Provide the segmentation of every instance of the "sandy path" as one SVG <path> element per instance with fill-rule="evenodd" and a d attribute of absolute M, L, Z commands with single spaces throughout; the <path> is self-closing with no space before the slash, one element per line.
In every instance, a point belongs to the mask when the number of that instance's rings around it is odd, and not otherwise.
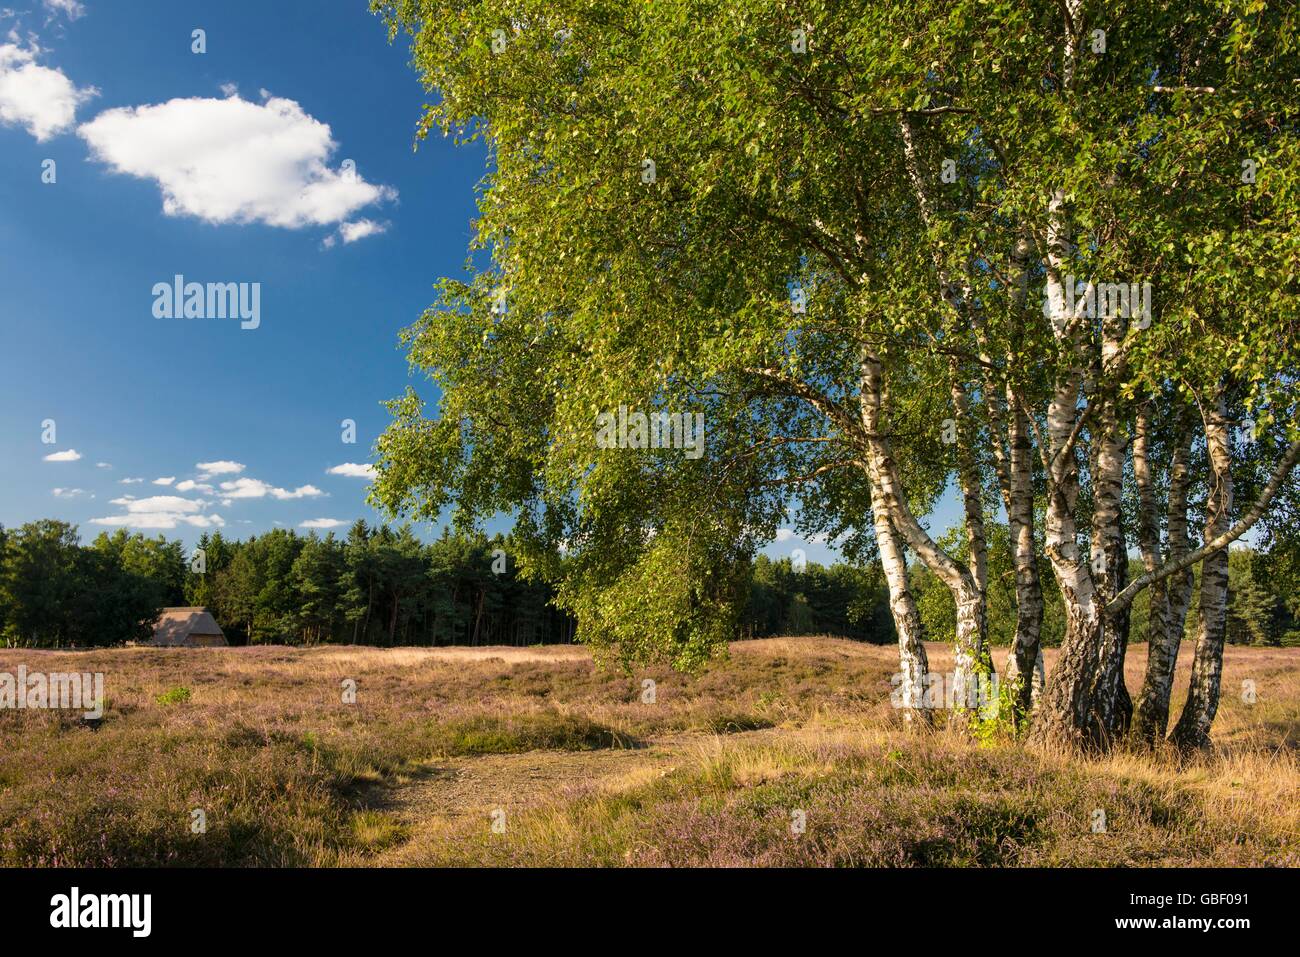
<path fill-rule="evenodd" d="M 583 751 L 531 751 L 526 753 L 460 757 L 432 762 L 395 784 L 375 786 L 365 798 L 366 807 L 393 815 L 408 828 L 405 841 L 360 863 L 373 866 L 420 865 L 423 848 L 452 834 L 478 830 L 489 834 L 494 812 L 505 811 L 507 824 L 511 816 L 542 805 L 568 800 L 619 781 L 630 785 L 667 771 L 682 754 L 687 742 L 678 740 L 653 743 L 644 748 Z"/>
<path fill-rule="evenodd" d="M 425 850 L 432 844 L 474 832 L 490 834 L 493 811 L 505 810 L 508 822 L 511 815 L 545 805 L 562 804 L 594 791 L 620 791 L 647 783 L 703 755 L 725 740 L 754 742 L 825 735 L 798 729 L 762 729 L 731 734 L 685 733 L 652 739 L 645 747 L 583 751 L 536 750 L 522 753 L 458 757 L 432 762 L 392 784 L 374 785 L 364 799 L 365 807 L 393 815 L 407 827 L 407 836 L 399 845 L 355 863 L 367 866 L 418 866 L 424 863 Z"/>

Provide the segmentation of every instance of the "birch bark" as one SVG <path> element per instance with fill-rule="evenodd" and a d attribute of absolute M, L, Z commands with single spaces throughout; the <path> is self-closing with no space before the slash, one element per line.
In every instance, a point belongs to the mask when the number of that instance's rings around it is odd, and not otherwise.
<path fill-rule="evenodd" d="M 1004 671 L 1009 693 L 1015 704 L 1012 719 L 1018 723 L 1030 714 L 1042 690 L 1044 671 L 1040 643 L 1041 625 L 1044 609 L 1034 537 L 1034 502 L 1032 448 L 1028 419 L 1021 401 L 1008 380 L 1002 387 L 1003 401 L 998 401 L 998 392 L 990 377 L 986 377 L 985 392 L 991 426 L 995 432 L 992 448 L 1007 517 L 1015 580 L 1017 617 L 1015 635 Z M 1028 292 L 1029 242 L 1021 236 L 1013 250 L 1012 259 L 1016 287 L 1013 298 L 1013 307 L 1018 317 L 1023 318 Z M 1002 445 L 1003 434 L 1007 437 L 1005 454 Z"/>
<path fill-rule="evenodd" d="M 1152 585 L 1147 633 L 1148 652 L 1144 682 L 1136 706 L 1133 728 L 1134 738 L 1150 746 L 1162 741 L 1167 729 L 1170 698 L 1177 655 L 1181 641 L 1193 580 L 1193 572 L 1189 568 L 1169 578 L 1158 580 Z M 1167 514 L 1168 560 L 1175 561 L 1186 555 L 1190 547 L 1187 532 L 1188 463 L 1191 446 L 1191 429 L 1185 414 L 1178 414 L 1169 466 Z M 1134 446 L 1135 475 L 1139 496 L 1139 532 L 1144 566 L 1150 575 L 1161 566 L 1156 500 L 1149 464 L 1149 410 L 1143 410 L 1139 417 Z"/>
<path fill-rule="evenodd" d="M 880 483 L 868 460 L 866 468 L 871 494 L 871 506 L 876 542 L 889 591 L 890 607 L 898 639 L 900 671 L 899 697 L 902 703 L 904 720 L 910 723 L 931 724 L 931 714 L 926 708 L 925 694 L 928 674 L 928 661 L 924 643 L 924 627 L 909 583 L 902 539 L 890 518 L 890 511 L 882 493 Z M 884 402 L 879 378 L 860 391 L 860 412 L 863 429 L 868 436 L 884 431 Z"/>
<path fill-rule="evenodd" d="M 1210 743 L 1209 731 L 1218 708 L 1228 599 L 1229 549 L 1225 546 L 1205 556 L 1202 563 L 1197 639 L 1188 696 L 1180 718 L 1171 735 L 1171 740 L 1183 750 L 1208 747 Z M 1224 398 L 1221 391 L 1212 406 L 1205 411 L 1205 431 L 1211 471 L 1211 487 L 1207 502 L 1204 541 L 1208 543 L 1228 530 L 1233 501 L 1229 431 L 1230 427 Z"/>
<path fill-rule="evenodd" d="M 1115 383 L 1119 373 L 1121 346 L 1125 332 L 1122 317 L 1105 316 L 1102 323 L 1102 370 L 1110 386 L 1097 415 L 1097 434 L 1094 438 L 1095 458 L 1092 472 L 1093 500 L 1091 540 L 1092 574 L 1099 599 L 1106 607 L 1102 619 L 1103 629 L 1099 649 L 1097 671 L 1091 695 L 1094 721 L 1092 733 L 1099 743 L 1107 746 L 1127 732 L 1132 713 L 1132 703 L 1124 682 L 1123 670 L 1129 633 L 1130 605 L 1110 605 L 1111 601 L 1127 584 L 1128 559 L 1121 512 L 1124 468 L 1128 444 L 1119 413 L 1119 395 Z"/>
<path fill-rule="evenodd" d="M 1066 190 L 1057 186 L 1049 198 L 1045 257 L 1049 319 L 1063 360 L 1047 410 L 1048 494 L 1044 547 L 1061 591 L 1065 612 L 1065 632 L 1055 668 L 1047 682 L 1034 717 L 1033 736 L 1041 743 L 1072 748 L 1084 744 L 1090 729 L 1093 681 L 1102 634 L 1102 614 L 1091 573 L 1080 554 L 1075 509 L 1080 491 L 1075 429 L 1079 416 L 1080 389 L 1086 370 L 1092 366 L 1090 338 L 1085 336 L 1080 317 L 1067 308 L 1066 283 L 1074 281 L 1069 274 L 1071 239 Z M 1082 34 L 1082 0 L 1063 0 L 1064 26 L 1062 93 L 1069 95 L 1074 84 L 1079 38 Z"/>
<path fill-rule="evenodd" d="M 876 502 L 873 483 L 873 519 L 877 544 L 889 591 L 890 606 L 898 638 L 900 677 L 899 695 L 905 721 L 927 725 L 931 723 L 931 714 L 926 708 L 925 693 L 928 675 L 928 661 L 924 643 L 924 628 L 909 583 L 901 538 L 890 521 L 887 508 Z"/>
<path fill-rule="evenodd" d="M 890 442 L 878 428 L 882 419 L 883 371 L 879 358 L 865 351 L 861 360 L 860 392 L 863 404 L 864 423 L 871 422 L 876 428 L 866 428 L 867 461 L 873 487 L 873 503 L 878 502 L 895 530 L 926 565 L 952 592 L 956 606 L 956 631 L 954 649 L 953 697 L 958 706 L 974 707 L 979 691 L 978 676 L 992 677 L 992 666 L 984 640 L 986 628 L 984 602 L 970 571 L 955 561 L 936 544 L 912 513 L 905 497 Z"/>
<path fill-rule="evenodd" d="M 950 388 L 958 429 L 958 482 L 962 487 L 969 557 L 968 567 L 963 568 L 943 552 L 911 514 L 905 498 L 898 491 L 895 465 L 888 442 L 878 437 L 870 440 L 873 466 L 880 480 L 893 522 L 920 559 L 950 589 L 956 606 L 953 688 L 955 701 L 972 708 L 980 696 L 979 678 L 991 679 L 994 671 L 986 643 L 986 601 L 987 553 L 978 470 L 975 466 L 969 400 L 957 361 L 950 366 Z M 899 127 L 904 150 L 904 163 L 915 194 L 922 223 L 929 230 L 934 220 L 933 204 L 920 169 L 915 131 L 909 116 L 902 116 Z M 938 249 L 931 251 L 942 300 L 953 309 L 954 320 L 961 323 L 969 304 L 969 295 L 962 295 L 950 278 Z M 879 363 L 864 360 L 863 382 L 879 377 Z"/>
<path fill-rule="evenodd" d="M 1040 743 L 1074 748 L 1086 742 L 1091 727 L 1092 691 L 1102 634 L 1102 612 L 1090 570 L 1080 553 L 1075 511 L 1080 489 L 1075 427 L 1078 422 L 1080 389 L 1086 371 L 1091 365 L 1091 345 L 1080 318 L 1067 307 L 1065 283 L 1073 280 L 1068 277 L 1069 234 L 1065 191 L 1057 188 L 1050 199 L 1046 257 L 1049 317 L 1063 360 L 1047 410 L 1048 498 L 1045 525 L 1045 549 L 1061 591 L 1065 612 L 1065 632 L 1055 668 L 1048 679 L 1035 718 L 1033 734 Z"/>
<path fill-rule="evenodd" d="M 1017 615 L 1015 637 L 1007 662 L 1005 673 L 1016 702 L 1018 715 L 1029 715 L 1042 691 L 1044 672 L 1040 639 L 1044 607 L 1034 535 L 1034 494 L 1032 480 L 1032 449 L 1027 418 L 1012 396 L 1008 418 L 1008 491 L 1005 498 L 1016 585 Z"/>

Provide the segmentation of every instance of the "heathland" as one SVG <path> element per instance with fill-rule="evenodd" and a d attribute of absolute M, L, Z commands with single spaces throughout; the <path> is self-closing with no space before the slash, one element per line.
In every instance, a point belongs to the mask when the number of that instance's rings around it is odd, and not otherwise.
<path fill-rule="evenodd" d="M 1028 865 L 1297 865 L 1300 861 L 1299 791 L 1300 649 L 1228 646 L 1214 751 L 1192 757 L 1118 749 L 1100 757 L 1058 756 L 983 730 L 977 737 L 946 721 L 924 734 L 905 727 L 889 701 L 896 649 L 836 639 L 808 637 L 736 642 L 728 655 L 692 677 L 658 667 L 627 673 L 598 667 L 581 647 L 475 648 L 254 647 L 219 649 L 0 650 L 0 671 L 104 672 L 107 699 L 102 720 L 87 724 L 76 711 L 0 711 L 0 862 L 9 865 L 675 865 L 1023 866 Z M 1136 644 L 1127 655 L 1130 686 L 1142 679 L 1146 649 Z M 950 645 L 928 647 L 933 669 L 951 669 Z M 1191 649 L 1186 647 L 1177 674 L 1175 709 L 1185 689 Z"/>

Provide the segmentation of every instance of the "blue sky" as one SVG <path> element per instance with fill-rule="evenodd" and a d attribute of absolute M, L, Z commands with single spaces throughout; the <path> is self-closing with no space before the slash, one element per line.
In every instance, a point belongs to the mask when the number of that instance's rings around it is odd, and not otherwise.
<path fill-rule="evenodd" d="M 396 337 L 433 299 L 436 279 L 462 273 L 485 151 L 433 137 L 413 151 L 413 132 L 426 96 L 410 70 L 404 42 L 393 46 L 363 0 L 202 3 L 183 0 L 25 0 L 0 11 L 0 525 L 54 516 L 79 525 L 84 540 L 117 525 L 192 542 L 208 527 L 242 538 L 280 524 L 299 529 L 380 517 L 365 503 L 366 477 L 329 472 L 367 464 L 388 415 L 381 405 L 411 382 L 430 399 L 433 387 L 410 376 Z M 260 283 L 259 324 L 246 330 L 238 320 L 156 318 L 154 288 L 179 274 L 189 283 Z M 770 548 L 776 556 L 804 546 L 811 560 L 827 560 L 826 548 L 788 539 Z M 345 418 L 356 421 L 356 444 L 341 441 Z M 204 30 L 205 52 L 193 52 L 195 29 Z"/>
<path fill-rule="evenodd" d="M 175 501 L 132 508 L 112 502 L 165 497 L 211 502 L 156 531 L 191 542 L 214 514 L 236 535 L 318 519 L 377 518 L 364 502 L 366 479 L 327 474 L 329 468 L 367 462 L 387 415 L 380 402 L 401 392 L 409 375 L 395 336 L 433 300 L 432 282 L 463 270 L 476 182 L 484 171 L 484 151 L 433 138 L 413 152 L 413 132 L 425 95 L 410 72 L 404 47 L 388 45 L 385 30 L 361 2 L 207 3 L 87 0 L 76 20 L 29 0 L 0 21 L 0 43 L 36 56 L 21 63 L 58 71 L 79 91 L 99 91 L 79 98 L 74 125 L 51 135 L 39 112 L 57 113 L 57 103 L 1 104 L 0 175 L 0 519 L 6 526 L 49 515 L 76 522 L 87 539 L 97 533 L 96 519 L 141 515 L 156 523 Z M 260 325 L 252 330 L 224 320 L 154 318 L 152 287 L 178 273 L 195 282 L 260 282 Z M 252 118 L 224 117 L 207 182 L 179 179 L 163 153 L 185 147 L 161 131 L 230 97 L 233 84 Z M 305 213 L 274 198 L 277 160 L 291 170 L 317 159 L 335 176 L 350 158 L 358 180 L 383 194 L 374 203 L 326 197 Z M 104 113 L 159 104 L 191 100 L 155 123 L 137 116 L 95 142 L 128 169 L 156 169 L 158 178 L 114 171 L 86 138 Z M 253 170 L 238 170 L 250 133 L 284 141 Z M 357 221 L 383 225 L 385 232 L 344 243 L 337 229 Z M 269 108 L 262 91 L 300 106 L 302 117 Z M 356 445 L 342 442 L 342 420 L 356 420 Z M 191 53 L 193 29 L 206 31 L 206 53 Z M 164 214 L 164 184 L 177 193 L 179 209 Z M 46 159 L 55 160 L 55 183 L 41 182 Z M 44 444 L 46 419 L 55 421 L 55 444 Z M 119 154 L 126 148 L 153 155 L 129 162 Z M 77 461 L 45 461 L 46 455 L 79 453 Z M 214 474 L 199 463 L 236 463 Z M 321 123 L 335 148 L 320 150 Z M 233 208 L 211 192 L 231 189 Z M 214 488 L 177 491 L 186 480 Z"/>

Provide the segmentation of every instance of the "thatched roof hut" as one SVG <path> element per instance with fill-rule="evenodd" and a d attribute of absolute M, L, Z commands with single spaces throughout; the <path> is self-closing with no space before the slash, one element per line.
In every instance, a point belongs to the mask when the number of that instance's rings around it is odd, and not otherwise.
<path fill-rule="evenodd" d="M 154 634 L 151 644 L 155 646 L 175 646 L 200 647 L 225 646 L 229 644 L 220 627 L 205 607 L 170 607 L 164 609 L 154 625 Z"/>

